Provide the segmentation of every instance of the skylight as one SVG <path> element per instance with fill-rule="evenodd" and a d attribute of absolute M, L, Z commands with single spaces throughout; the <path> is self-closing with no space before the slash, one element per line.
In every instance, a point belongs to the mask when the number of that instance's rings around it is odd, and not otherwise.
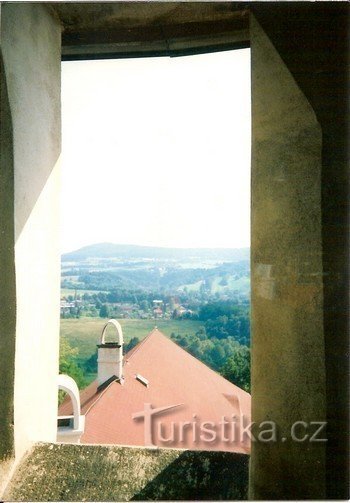
<path fill-rule="evenodd" d="M 149 382 L 146 378 L 139 374 L 136 374 L 135 376 L 136 380 L 137 380 L 145 386 L 147 387 L 149 386 Z"/>

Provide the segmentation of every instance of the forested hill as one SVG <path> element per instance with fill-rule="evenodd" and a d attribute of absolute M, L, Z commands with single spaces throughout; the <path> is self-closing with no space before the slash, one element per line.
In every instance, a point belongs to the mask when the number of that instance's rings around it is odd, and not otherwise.
<path fill-rule="evenodd" d="M 249 260 L 249 248 L 167 248 L 146 246 L 128 245 L 108 243 L 98 243 L 81 248 L 77 250 L 62 255 L 62 261 L 69 262 L 83 261 L 90 259 L 110 259 L 114 258 L 129 259 L 142 259 L 175 260 L 197 259 L 200 260 L 213 260 L 225 262 L 236 262 L 245 260 Z"/>

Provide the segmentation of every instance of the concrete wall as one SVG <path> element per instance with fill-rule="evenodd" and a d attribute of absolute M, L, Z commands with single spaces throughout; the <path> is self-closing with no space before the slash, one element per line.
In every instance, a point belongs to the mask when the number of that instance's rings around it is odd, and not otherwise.
<path fill-rule="evenodd" d="M 110 446 L 66 445 L 38 445 L 30 454 L 17 471 L 4 499 L 12 501 L 75 501 L 184 500 L 243 500 L 247 498 L 248 473 L 248 456 L 242 454 L 218 452 L 182 451 L 171 449 L 152 449 Z"/>
<path fill-rule="evenodd" d="M 0 43 L 0 127 L 0 252 L 1 274 L 0 303 L 0 422 L 0 459 L 5 459 L 13 456 L 13 390 L 14 368 L 16 309 L 15 288 L 14 247 L 14 176 L 13 159 L 12 120 L 2 54 L 2 47 Z M 2 482 L 3 474 L 0 466 L 0 488 Z"/>
<path fill-rule="evenodd" d="M 297 421 L 325 421 L 325 378 L 323 324 L 323 297 L 321 231 L 321 131 L 313 110 L 268 38 L 253 16 L 251 22 L 253 142 L 252 157 L 252 334 L 253 368 L 252 379 L 252 418 L 258 423 L 267 420 L 275 420 L 279 428 L 279 435 L 288 439 L 284 442 L 260 443 L 252 446 L 252 472 L 259 471 L 259 480 L 253 477 L 252 494 L 253 499 L 283 497 L 293 492 L 295 498 L 322 498 L 324 494 L 324 444 L 308 445 L 291 441 L 291 425 Z"/>
<path fill-rule="evenodd" d="M 8 277 L 6 300 L 7 310 L 6 323 L 1 322 L 1 330 L 6 330 L 6 352 L 1 351 L 1 358 L 7 360 L 5 367 L 5 377 L 1 377 L 1 392 L 6 392 L 6 400 L 0 404 L 6 407 L 5 415 L 8 419 L 2 427 L 0 445 L 5 437 L 7 447 L 6 452 L 0 452 L 2 457 L 10 451 L 12 442 L 9 418 L 14 416 L 15 453 L 19 458 L 34 440 L 53 441 L 56 436 L 58 352 L 60 259 L 59 250 L 59 190 L 60 120 L 60 51 L 61 29 L 48 7 L 34 3 L 2 5 L 1 12 L 2 89 L 6 87 L 7 93 L 2 93 L 1 104 L 6 118 L 1 147 L 6 150 L 6 158 L 1 154 L 1 160 L 7 177 L 1 180 L 0 190 L 6 192 L 4 215 L 7 240 L 0 253 L 4 253 L 9 268 L 5 268 Z M 15 254 L 16 302 L 13 295 L 14 289 L 13 254 Z M 16 309 L 16 329 L 15 334 L 13 317 Z"/>
<path fill-rule="evenodd" d="M 309 498 L 348 499 L 348 371 L 348 228 L 349 220 L 348 121 L 349 6 L 344 3 L 267 3 L 253 4 L 252 10 L 257 21 L 252 20 L 253 137 L 253 240 L 252 244 L 253 290 L 253 383 L 252 396 L 253 418 L 258 420 L 268 414 L 272 420 L 277 416 L 284 426 L 295 419 L 299 410 L 306 422 L 313 417 L 327 420 L 326 443 L 320 444 L 279 445 L 269 447 L 259 444 L 253 445 L 251 469 L 251 496 L 262 499 Z M 276 258 L 278 267 L 271 271 L 271 278 L 264 277 L 264 268 L 256 269 L 258 262 L 272 264 Z M 318 133 L 315 118 L 321 126 L 322 138 L 321 153 L 317 144 Z M 262 298 L 263 292 L 270 292 L 276 299 Z M 291 274 L 296 265 L 299 269 L 297 278 Z M 261 209 L 265 222 L 259 215 Z M 299 88 L 299 99 L 295 100 Z"/>

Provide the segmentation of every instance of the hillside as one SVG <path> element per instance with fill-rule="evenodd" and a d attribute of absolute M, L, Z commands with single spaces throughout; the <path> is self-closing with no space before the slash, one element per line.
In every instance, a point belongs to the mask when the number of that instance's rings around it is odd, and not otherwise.
<path fill-rule="evenodd" d="M 220 262 L 233 262 L 245 260 L 249 260 L 249 248 L 168 248 L 145 246 L 105 243 L 99 243 L 83 247 L 79 249 L 62 255 L 62 262 L 78 262 L 90 259 L 111 259 L 115 258 L 124 259 L 145 259 L 168 260 L 186 260 L 190 259 L 205 260 L 214 260 Z"/>

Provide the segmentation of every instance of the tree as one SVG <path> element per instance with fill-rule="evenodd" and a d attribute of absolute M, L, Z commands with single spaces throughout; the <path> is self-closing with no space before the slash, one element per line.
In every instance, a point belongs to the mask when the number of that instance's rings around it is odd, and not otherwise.
<path fill-rule="evenodd" d="M 97 373 L 97 351 L 96 351 L 84 362 L 83 367 L 84 365 L 84 371 L 88 374 L 93 374 Z"/>
<path fill-rule="evenodd" d="M 220 286 L 228 286 L 228 280 L 227 276 L 223 276 L 225 277 L 222 277 L 219 283 Z"/>
<path fill-rule="evenodd" d="M 250 392 L 250 349 L 245 346 L 238 346 L 234 351 L 233 355 L 229 357 L 221 369 L 221 375 L 228 380 L 246 391 Z"/>
<path fill-rule="evenodd" d="M 100 317 L 103 318 L 108 318 L 110 317 L 110 313 L 109 306 L 107 304 L 103 304 L 100 309 L 99 314 Z"/>
<path fill-rule="evenodd" d="M 211 351 L 210 352 L 210 356 L 215 366 L 221 366 L 223 361 L 225 361 L 225 351 L 220 343 L 219 344 L 215 344 Z"/>
<path fill-rule="evenodd" d="M 141 310 L 146 311 L 150 310 L 149 309 L 149 304 L 147 300 L 142 300 L 139 305 Z"/>
<path fill-rule="evenodd" d="M 135 347 L 139 342 L 139 338 L 137 337 L 132 337 L 129 342 L 125 345 L 124 349 L 124 353 L 126 353 Z"/>
<path fill-rule="evenodd" d="M 77 354 L 78 354 L 78 348 L 72 348 L 69 343 L 67 339 L 65 337 L 61 337 L 60 340 L 60 356 L 59 361 L 60 371 L 62 366 L 67 366 L 73 357 L 74 359 Z"/>
<path fill-rule="evenodd" d="M 60 339 L 60 350 L 59 367 L 59 371 L 61 374 L 65 374 L 71 377 L 75 380 L 77 384 L 79 389 L 84 388 L 87 384 L 83 371 L 76 362 L 76 358 L 78 353 L 78 348 L 72 348 L 66 338 L 62 337 Z M 64 400 L 65 393 L 60 391 L 59 394 L 59 404 Z"/>

